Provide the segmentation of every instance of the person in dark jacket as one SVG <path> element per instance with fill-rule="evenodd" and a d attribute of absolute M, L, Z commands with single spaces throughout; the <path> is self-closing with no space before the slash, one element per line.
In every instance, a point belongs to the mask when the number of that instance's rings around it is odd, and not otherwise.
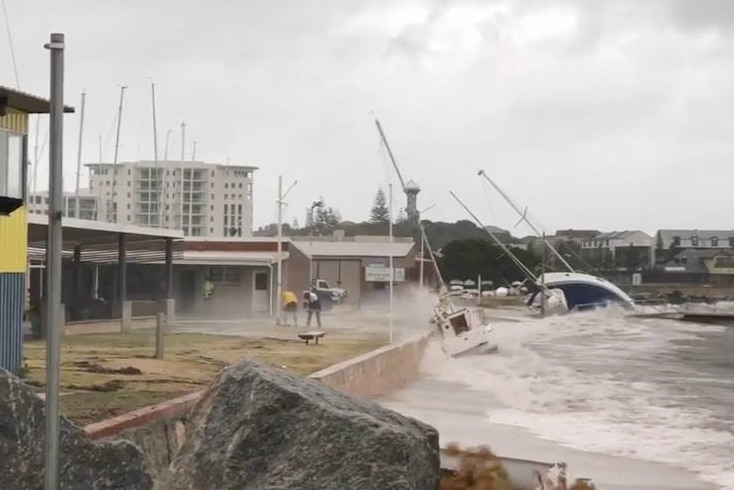
<path fill-rule="evenodd" d="M 318 296 L 316 288 L 312 287 L 310 291 L 304 291 L 304 305 L 307 310 L 307 327 L 310 327 L 311 319 L 315 315 L 319 328 L 321 328 L 321 320 L 320 315 L 322 307 L 321 306 L 321 302 Z"/>

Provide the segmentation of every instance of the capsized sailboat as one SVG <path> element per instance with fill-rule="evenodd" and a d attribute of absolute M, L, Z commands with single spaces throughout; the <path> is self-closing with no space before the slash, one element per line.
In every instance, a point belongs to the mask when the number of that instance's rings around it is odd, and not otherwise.
<path fill-rule="evenodd" d="M 493 329 L 486 320 L 483 309 L 466 307 L 456 308 L 450 298 L 460 295 L 461 292 L 452 291 L 441 295 L 437 304 L 434 308 L 435 314 L 431 321 L 435 324 L 442 339 L 442 345 L 444 352 L 453 357 L 458 357 L 491 353 L 498 351 L 498 345 L 495 340 Z"/>
<path fill-rule="evenodd" d="M 541 298 L 541 293 L 545 290 L 546 298 L 552 302 L 562 302 L 568 311 L 575 311 L 613 304 L 618 304 L 626 308 L 634 308 L 634 301 L 623 291 L 615 285 L 603 278 L 575 271 L 565 259 L 545 237 L 541 232 L 527 217 L 527 207 L 523 212 L 484 171 L 480 170 L 478 174 L 483 177 L 520 216 L 520 222 L 525 222 L 543 242 L 543 246 L 554 254 L 568 271 L 566 272 L 550 272 L 541 274 L 535 281 L 536 288 L 529 296 L 527 303 L 531 308 L 538 308 Z"/>
<path fill-rule="evenodd" d="M 484 317 L 483 310 L 479 308 L 456 308 L 451 299 L 455 294 L 445 292 L 447 288 L 436 262 L 434 254 L 426 235 L 425 230 L 419 216 L 417 222 L 420 231 L 422 243 L 428 251 L 441 287 L 442 292 L 434 309 L 434 314 L 430 321 L 435 324 L 441 339 L 442 348 L 446 354 L 453 357 L 489 353 L 497 350 L 498 346 L 494 340 L 493 329 L 489 326 Z M 407 188 L 379 121 L 375 118 L 375 123 L 382 142 L 385 147 L 397 175 L 404 190 Z"/>

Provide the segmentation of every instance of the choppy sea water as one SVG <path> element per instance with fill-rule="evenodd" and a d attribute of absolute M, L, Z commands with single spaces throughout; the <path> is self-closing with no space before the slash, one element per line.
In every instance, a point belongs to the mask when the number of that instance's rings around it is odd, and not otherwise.
<path fill-rule="evenodd" d="M 543 438 L 577 449 L 671 464 L 697 473 L 701 479 L 727 489 L 734 489 L 734 328 L 661 320 L 627 318 L 622 311 L 609 309 L 541 319 L 524 319 L 518 322 L 493 322 L 501 350 L 498 354 L 465 358 L 453 363 L 448 377 L 492 394 L 499 405 L 487 410 L 488 421 L 523 427 Z"/>

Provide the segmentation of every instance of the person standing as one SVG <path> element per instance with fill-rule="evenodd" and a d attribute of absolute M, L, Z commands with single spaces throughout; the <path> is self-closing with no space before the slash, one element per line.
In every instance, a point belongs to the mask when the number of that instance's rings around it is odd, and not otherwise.
<path fill-rule="evenodd" d="M 310 291 L 304 292 L 304 298 L 305 306 L 307 310 L 307 327 L 310 327 L 311 319 L 315 315 L 319 328 L 322 327 L 320 315 L 321 311 L 321 302 L 318 296 L 316 287 L 312 287 Z"/>
<path fill-rule="evenodd" d="M 298 303 L 297 296 L 291 290 L 287 290 L 283 293 L 282 298 L 283 310 L 286 316 L 285 321 L 285 326 L 289 326 L 288 321 L 288 317 L 292 316 L 293 320 L 293 326 L 297 328 L 297 315 Z"/>

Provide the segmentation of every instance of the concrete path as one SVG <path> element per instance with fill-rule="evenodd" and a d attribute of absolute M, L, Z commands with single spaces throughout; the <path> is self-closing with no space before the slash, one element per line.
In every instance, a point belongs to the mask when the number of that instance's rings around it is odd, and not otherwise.
<path fill-rule="evenodd" d="M 500 456 L 550 462 L 563 461 L 569 465 L 570 477 L 591 477 L 600 490 L 706 490 L 715 488 L 697 480 L 693 474 L 670 466 L 642 461 L 631 458 L 601 455 L 563 447 L 551 442 L 542 440 L 522 428 L 492 423 L 488 420 L 486 410 L 497 402 L 485 393 L 470 390 L 460 384 L 428 379 L 423 379 L 405 389 L 377 400 L 383 406 L 423 421 L 439 429 L 441 446 L 456 442 L 463 446 L 487 445 Z"/>
<path fill-rule="evenodd" d="M 315 320 L 311 322 L 311 327 L 306 327 L 305 322 L 306 318 L 305 313 L 301 309 L 298 316 L 298 327 L 276 326 L 274 318 L 267 316 L 254 317 L 235 320 L 216 320 L 201 318 L 183 318 L 177 320 L 171 331 L 182 333 L 198 333 L 254 337 L 273 336 L 280 336 L 285 335 L 294 337 L 297 332 L 318 329 Z M 375 334 L 389 335 L 390 327 L 390 321 L 388 312 L 377 310 L 357 310 L 347 307 L 336 307 L 331 311 L 322 313 L 322 330 L 329 332 L 350 333 L 370 335 Z M 420 331 L 424 332 L 431 329 L 427 318 L 416 322 L 416 317 L 412 315 L 396 312 L 393 318 L 393 329 L 394 337 L 398 339 L 410 336 Z"/>

